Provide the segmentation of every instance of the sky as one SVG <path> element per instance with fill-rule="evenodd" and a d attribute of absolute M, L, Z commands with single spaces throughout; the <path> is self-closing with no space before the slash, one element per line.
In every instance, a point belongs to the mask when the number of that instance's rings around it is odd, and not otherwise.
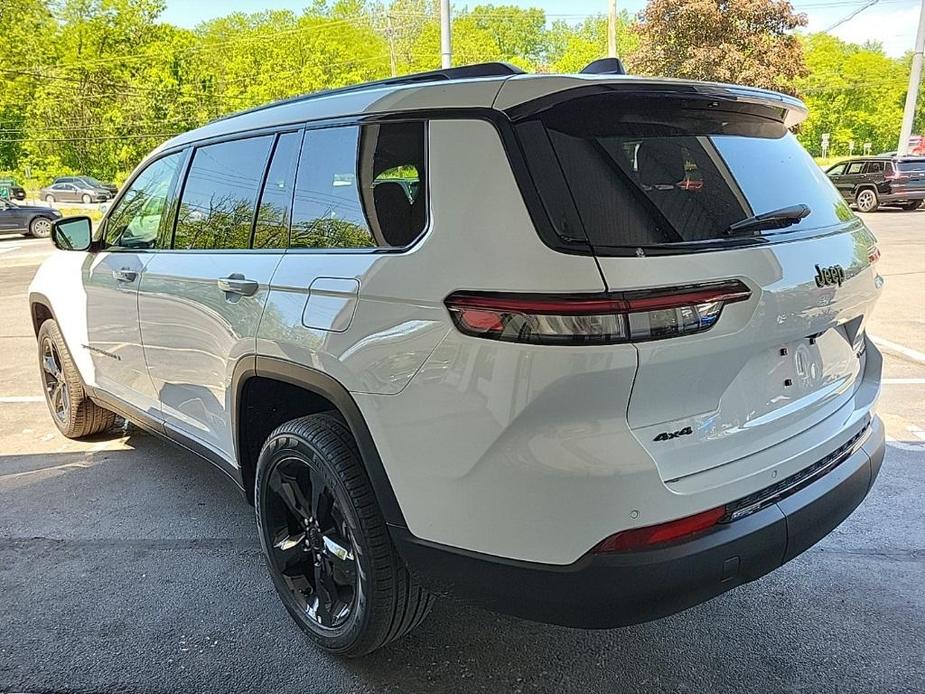
<path fill-rule="evenodd" d="M 870 40 L 881 41 L 888 54 L 895 57 L 913 49 L 919 9 L 919 0 L 880 0 L 831 32 L 844 40 L 859 43 Z M 290 9 L 298 12 L 311 3 L 306 0 L 167 0 L 167 9 L 162 16 L 163 21 L 190 28 L 202 21 L 225 15 L 234 11 L 255 12 L 267 9 Z M 537 7 L 545 10 L 549 18 L 563 18 L 570 21 L 580 21 L 584 16 L 607 12 L 607 0 L 473 0 L 469 2 L 454 2 L 454 6 L 459 7 L 481 4 L 512 4 L 524 7 Z M 807 31 L 823 31 L 865 5 L 870 0 L 792 0 L 797 11 L 806 13 L 809 21 Z M 617 0 L 618 8 L 636 13 L 645 5 L 644 0 Z"/>

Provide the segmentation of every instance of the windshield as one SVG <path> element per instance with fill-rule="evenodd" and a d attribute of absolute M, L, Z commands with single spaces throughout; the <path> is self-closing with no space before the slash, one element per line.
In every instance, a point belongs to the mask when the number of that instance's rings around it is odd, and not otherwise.
<path fill-rule="evenodd" d="M 608 95 L 566 101 L 517 126 L 533 179 L 559 234 L 574 239 L 586 235 L 593 246 L 639 247 L 728 240 L 727 228 L 755 216 L 802 205 L 811 211 L 781 228 L 758 231 L 769 236 L 839 224 L 852 218 L 850 210 L 819 167 L 780 122 L 752 113 L 708 110 L 702 106 L 676 104 L 664 98 L 651 101 Z"/>
<path fill-rule="evenodd" d="M 100 187 L 103 185 L 98 180 L 92 177 L 86 176 L 81 179 L 85 183 L 90 185 L 94 187 Z"/>

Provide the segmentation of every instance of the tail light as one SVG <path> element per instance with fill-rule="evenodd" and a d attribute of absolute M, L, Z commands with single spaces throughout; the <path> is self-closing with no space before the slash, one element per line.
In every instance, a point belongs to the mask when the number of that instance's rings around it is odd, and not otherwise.
<path fill-rule="evenodd" d="M 598 294 L 551 294 L 547 295 L 480 292 L 456 292 L 447 297 L 445 303 L 457 328 L 466 335 L 494 340 L 534 344 L 576 345 L 620 343 L 662 339 L 701 332 L 712 328 L 726 304 L 748 300 L 751 294 L 747 286 L 737 279 L 722 282 L 630 292 Z"/>
<path fill-rule="evenodd" d="M 877 246 L 872 246 L 868 253 L 868 258 L 870 265 L 878 262 L 881 256 L 881 252 Z"/>
<path fill-rule="evenodd" d="M 727 509 L 723 506 L 690 516 L 661 524 L 622 531 L 603 540 L 598 546 L 593 549 L 593 553 L 604 553 L 640 550 L 675 541 L 695 535 L 716 525 L 726 517 Z"/>

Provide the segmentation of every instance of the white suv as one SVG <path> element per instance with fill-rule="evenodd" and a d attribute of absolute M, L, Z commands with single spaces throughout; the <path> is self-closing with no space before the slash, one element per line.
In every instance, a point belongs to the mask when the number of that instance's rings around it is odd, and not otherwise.
<path fill-rule="evenodd" d="M 808 548 L 838 525 L 864 499 L 882 463 L 885 433 L 874 412 L 882 361 L 864 331 L 880 290 L 875 240 L 789 131 L 807 112 L 794 98 L 757 89 L 606 74 L 526 75 L 509 66 L 490 63 L 295 98 L 220 120 L 166 142 L 138 167 L 94 235 L 86 217 L 56 222 L 57 252 L 44 263 L 31 286 L 30 300 L 48 402 L 59 430 L 73 438 L 105 430 L 119 415 L 219 465 L 252 501 L 272 580 L 288 610 L 315 642 L 335 653 L 363 654 L 400 636 L 424 619 L 434 595 L 452 594 L 501 612 L 569 626 L 600 628 L 630 624 L 674 613 L 769 572 Z"/>

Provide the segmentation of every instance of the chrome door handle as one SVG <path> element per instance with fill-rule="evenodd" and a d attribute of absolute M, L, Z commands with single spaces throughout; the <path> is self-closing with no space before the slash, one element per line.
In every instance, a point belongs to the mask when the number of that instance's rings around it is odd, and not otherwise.
<path fill-rule="evenodd" d="M 232 293 L 247 296 L 251 296 L 256 293 L 259 286 L 257 281 L 248 279 L 239 273 L 235 273 L 226 278 L 219 278 L 217 282 L 219 289 L 227 293 Z"/>
<path fill-rule="evenodd" d="M 117 269 L 112 271 L 112 276 L 116 281 L 129 283 L 137 280 L 138 272 L 127 268 Z"/>

